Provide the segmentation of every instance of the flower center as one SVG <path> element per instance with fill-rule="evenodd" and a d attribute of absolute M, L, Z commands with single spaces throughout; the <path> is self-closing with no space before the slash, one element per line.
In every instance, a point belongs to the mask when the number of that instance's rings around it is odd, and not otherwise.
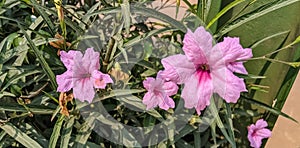
<path fill-rule="evenodd" d="M 199 65 L 196 71 L 196 75 L 198 78 L 198 82 L 199 84 L 204 83 L 208 80 L 211 79 L 209 65 L 205 64 L 200 64 L 202 65 Z"/>
<path fill-rule="evenodd" d="M 253 137 L 257 136 L 257 130 L 254 130 L 252 134 L 250 135 Z"/>
<path fill-rule="evenodd" d="M 99 87 L 101 87 L 105 85 L 106 84 L 104 80 L 102 80 L 104 79 L 100 77 L 100 78 L 95 80 L 95 85 Z"/>
<path fill-rule="evenodd" d="M 209 71 L 207 72 L 211 71 L 209 69 L 209 65 L 207 64 L 202 64 L 198 66 L 197 71 Z"/>
<path fill-rule="evenodd" d="M 85 78 L 90 78 L 91 76 L 91 74 L 89 73 L 85 74 L 83 74 L 82 77 Z"/>

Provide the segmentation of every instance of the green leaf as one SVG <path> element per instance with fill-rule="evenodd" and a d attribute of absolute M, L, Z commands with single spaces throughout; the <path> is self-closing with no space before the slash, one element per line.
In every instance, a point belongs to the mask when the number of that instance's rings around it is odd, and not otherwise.
<path fill-rule="evenodd" d="M 299 0 L 287 0 L 279 3 L 277 3 L 270 7 L 261 11 L 255 13 L 245 17 L 243 17 L 234 22 L 227 26 L 219 32 L 219 35 L 223 35 L 248 22 L 250 22 L 250 21 L 260 17 L 269 13 L 277 10 L 286 6 L 290 5 L 294 3 L 299 2 Z"/>
<path fill-rule="evenodd" d="M 51 35 L 54 36 L 56 31 L 55 32 L 55 27 L 53 23 L 50 19 L 48 14 L 46 14 L 44 10 L 40 9 L 40 7 L 38 3 L 37 4 L 36 0 L 30 0 L 36 11 L 40 14 L 47 24 L 49 28 Z"/>
<path fill-rule="evenodd" d="M 2 55 L 1 51 L 4 49 L 8 50 L 9 49 L 10 49 L 14 39 L 18 37 L 20 35 L 16 33 L 13 33 L 9 35 L 2 40 L 0 44 L 0 52 Z"/>
<path fill-rule="evenodd" d="M 74 24 L 76 23 L 69 18 L 68 17 L 64 17 L 64 22 L 75 31 L 80 34 L 84 33 L 84 30 L 80 27 L 78 26 L 80 25 Z M 48 11 L 48 15 L 53 15 L 57 17 L 58 17 L 58 15 L 55 10 L 50 9 L 46 7 L 40 5 L 36 5 L 36 7 L 38 7 L 46 11 L 47 13 Z"/>
<path fill-rule="evenodd" d="M 264 109 L 271 112 L 272 113 L 278 115 L 280 115 L 297 123 L 299 122 L 290 116 L 276 109 L 275 109 L 268 105 L 263 103 L 247 97 L 243 96 L 240 97 L 247 102 L 248 102 Z"/>
<path fill-rule="evenodd" d="M 228 130 L 229 136 L 232 137 L 230 138 L 234 140 L 235 138 L 233 123 L 232 118 L 232 113 L 230 104 L 226 103 L 225 104 L 226 109 L 225 113 L 226 119 L 225 117 L 227 125 L 229 125 L 228 128 L 229 128 Z"/>
<path fill-rule="evenodd" d="M 160 12 L 156 10 L 148 8 L 133 6 L 131 6 L 131 11 L 134 13 L 140 14 L 141 15 L 155 18 L 167 23 L 183 32 L 186 32 L 186 27 L 181 23 L 167 15 Z"/>
<path fill-rule="evenodd" d="M 90 117 L 85 118 L 85 121 L 78 130 L 78 132 L 76 136 L 75 143 L 76 141 L 76 146 L 74 147 L 79 147 L 83 146 L 87 143 L 88 139 L 90 136 L 92 132 L 95 125 L 94 123 L 95 121 L 95 117 L 92 115 L 88 116 Z"/>
<path fill-rule="evenodd" d="M 141 42 L 155 35 L 167 32 L 169 32 L 177 30 L 178 29 L 173 28 L 169 28 L 167 27 L 165 28 L 152 30 L 141 35 L 139 35 L 129 40 L 128 42 L 124 43 L 123 47 L 126 48 L 132 47 L 133 45 L 137 45 L 136 44 Z"/>
<path fill-rule="evenodd" d="M 27 104 L 29 105 L 26 105 L 29 110 L 34 114 L 52 114 L 54 111 L 55 110 L 47 107 L 44 107 L 40 105 L 33 105 Z M 21 105 L 17 104 L 13 104 L 11 103 L 9 104 L 0 104 L 0 110 L 16 112 L 28 112 L 28 110 Z"/>
<path fill-rule="evenodd" d="M 131 95 L 130 96 L 118 97 L 114 98 L 117 100 L 125 104 L 126 107 L 127 105 L 127 108 L 138 111 L 144 111 L 146 110 L 146 106 L 142 103 L 142 99 L 139 98 L 135 96 Z M 152 109 L 153 110 L 148 110 L 147 113 L 153 116 L 157 119 L 161 121 L 165 120 L 164 119 L 156 110 Z"/>
<path fill-rule="evenodd" d="M 171 17 L 156 10 L 148 8 L 135 6 L 131 6 L 130 9 L 130 10 L 132 13 L 141 14 L 139 15 L 155 18 L 164 22 L 168 23 L 172 26 L 182 31 L 182 32 L 186 32 L 186 27 L 181 23 Z M 121 8 L 119 7 L 117 8 L 109 8 L 100 10 L 90 14 L 91 16 L 94 15 L 102 14 L 117 13 L 121 12 Z"/>
<path fill-rule="evenodd" d="M 289 32 L 290 31 L 285 31 L 277 33 L 276 33 L 266 37 L 256 42 L 252 45 L 249 47 L 253 49 L 255 48 L 259 45 L 265 42 L 266 41 L 271 39 L 282 35 L 286 35 L 287 36 Z"/>
<path fill-rule="evenodd" d="M 2 92 L 11 85 L 18 81 L 20 79 L 24 78 L 24 77 L 39 73 L 41 73 L 41 70 L 31 70 L 33 71 L 29 71 L 22 73 L 19 75 L 14 76 L 9 80 L 7 82 L 2 88 L 0 92 Z"/>
<path fill-rule="evenodd" d="M 232 8 L 241 3 L 242 2 L 246 1 L 244 0 L 236 0 L 234 1 L 221 10 L 208 24 L 206 27 L 206 29 L 210 28 L 211 24 L 212 25 L 222 16 Z"/>
<path fill-rule="evenodd" d="M 46 147 L 50 144 L 48 144 L 48 140 L 41 134 L 43 133 L 38 132 L 35 128 L 35 127 L 27 123 L 20 123 L 20 128 L 19 126 L 20 130 L 23 130 L 21 131 L 26 132 L 27 135 L 36 140 L 36 142 L 38 142 L 42 147 Z"/>
<path fill-rule="evenodd" d="M 219 115 L 218 110 L 216 107 L 215 102 L 213 100 L 215 99 L 211 99 L 211 102 L 208 108 L 212 113 L 214 116 L 216 120 L 217 125 L 226 139 L 232 146 L 232 147 L 236 147 L 236 145 L 235 140 L 231 138 L 228 134 L 224 125 Z"/>
<path fill-rule="evenodd" d="M 179 133 L 175 135 L 174 140 L 175 142 L 179 142 L 177 141 L 179 140 L 183 137 L 190 133 L 191 133 L 198 128 L 195 126 L 194 126 L 187 124 L 182 130 L 181 129 Z"/>
<path fill-rule="evenodd" d="M 27 40 L 29 44 L 29 45 L 34 52 L 36 56 L 39 60 L 44 71 L 46 73 L 50 80 L 51 85 L 53 90 L 56 90 L 57 86 L 57 85 L 54 73 L 53 72 L 48 64 L 39 50 L 34 43 L 30 38 L 21 25 L 19 25 L 20 28 L 24 34 L 24 35 Z"/>
<path fill-rule="evenodd" d="M 11 123 L 5 123 L 4 125 L 0 125 L 0 128 L 3 130 L 17 141 L 23 145 L 23 146 L 28 147 L 41 148 L 43 147 L 34 140 L 27 135 L 27 134 L 23 132 Z"/>
<path fill-rule="evenodd" d="M 176 147 L 183 148 L 194 148 L 194 147 L 184 140 L 182 139 L 180 139 L 175 143 Z"/>
<path fill-rule="evenodd" d="M 71 138 L 72 130 L 74 123 L 75 119 L 74 115 L 73 117 L 71 117 L 68 119 L 67 120 L 64 125 L 63 128 L 62 135 L 61 133 L 61 138 L 60 147 L 62 148 L 67 147 L 69 146 L 69 142 Z"/>
<path fill-rule="evenodd" d="M 60 135 L 61 129 L 65 116 L 63 116 L 63 115 L 59 117 L 58 120 L 57 120 L 52 132 L 49 143 L 49 148 L 56 148 L 56 144 Z"/>
<path fill-rule="evenodd" d="M 93 103 L 95 103 L 106 99 L 115 97 L 119 96 L 123 96 L 130 95 L 136 93 L 146 92 L 145 91 L 144 89 L 115 89 L 117 90 L 113 90 L 109 92 L 107 92 L 101 96 L 98 97 L 93 100 Z M 77 107 L 77 109 L 80 109 L 89 105 L 89 104 L 85 102 L 86 103 L 78 102 Z"/>
<path fill-rule="evenodd" d="M 96 9 L 100 6 L 101 2 L 99 2 L 97 3 L 90 8 L 82 18 L 81 20 L 82 20 L 80 24 L 79 23 L 80 28 L 86 29 L 85 28 L 85 24 L 83 23 L 88 23 L 89 19 L 90 19 L 91 15 L 88 15 L 94 12 L 96 10 L 98 10 Z"/>
<path fill-rule="evenodd" d="M 195 131 L 193 132 L 194 140 L 194 147 L 197 148 L 201 148 L 201 136 L 199 131 Z"/>
<path fill-rule="evenodd" d="M 15 1 L 11 1 L 9 4 L 5 3 L 5 8 L 7 9 L 0 9 L 0 15 L 1 15 L 7 11 L 8 10 L 10 10 L 15 6 L 19 5 L 21 2 L 18 0 L 13 0 Z M 1 2 L 6 2 L 4 1 L 3 1 Z"/>
<path fill-rule="evenodd" d="M 131 19 L 130 6 L 128 1 L 126 0 L 124 0 L 122 4 L 120 5 L 121 7 L 121 12 L 124 24 L 124 28 L 125 28 L 127 34 L 129 34 L 130 29 Z"/>
<path fill-rule="evenodd" d="M 93 112 L 88 116 L 90 117 L 94 117 L 100 123 L 102 128 L 97 127 L 98 128 L 94 129 L 96 132 L 100 132 L 108 137 L 110 141 L 115 141 L 119 143 L 122 142 L 122 144 L 126 147 L 141 147 L 141 146 L 134 137 L 138 135 L 134 135 L 125 128 L 123 124 L 122 124 L 117 121 L 107 113 L 103 112 L 99 113 L 100 112 Z M 100 104 L 98 106 L 100 110 L 105 110 L 104 106 Z M 103 128 L 104 127 L 109 127 L 107 128 Z M 109 135 L 107 134 L 110 133 Z M 139 135 L 142 136 L 144 135 Z"/>

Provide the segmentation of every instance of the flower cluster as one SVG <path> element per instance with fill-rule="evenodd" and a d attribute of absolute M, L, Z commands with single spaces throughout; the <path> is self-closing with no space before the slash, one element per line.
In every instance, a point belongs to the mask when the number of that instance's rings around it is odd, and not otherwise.
<path fill-rule="evenodd" d="M 242 61 L 252 57 L 252 51 L 248 48 L 244 49 L 239 42 L 239 38 L 232 38 L 228 37 L 223 39 L 225 40 L 213 46 L 213 38 L 210 33 L 205 30 L 204 27 L 199 27 L 193 32 L 189 29 L 183 39 L 183 50 L 186 55 L 179 54 L 167 57 L 162 60 L 164 70 L 158 74 L 164 83 L 169 83 L 184 84 L 181 96 L 185 102 L 185 107 L 190 109 L 194 107 L 200 116 L 202 110 L 206 108 L 210 103 L 210 99 L 213 93 L 216 93 L 222 97 L 227 103 L 236 103 L 240 96 L 240 92 L 247 91 L 244 80 L 234 75 L 234 72 L 238 73 L 247 74 L 247 72 L 243 65 Z M 145 95 L 143 100 L 153 100 L 151 101 L 144 101 L 145 105 L 152 104 L 155 102 L 160 102 L 162 97 L 153 97 L 156 95 Z M 159 85 L 152 85 L 151 88 L 155 90 L 165 90 Z M 170 103 L 169 107 L 173 107 Z"/>
<path fill-rule="evenodd" d="M 148 77 L 143 81 L 143 85 L 147 92 L 144 96 L 142 101 L 146 106 L 147 110 L 155 108 L 157 106 L 162 109 L 167 110 L 175 107 L 175 103 L 170 96 L 177 94 L 178 88 L 178 84 L 183 86 L 181 97 L 184 99 L 185 107 L 190 109 L 195 108 L 198 115 L 209 105 L 213 93 L 217 93 L 221 97 L 228 103 L 236 103 L 240 96 L 240 93 L 247 91 L 245 84 L 243 79 L 236 76 L 234 73 L 248 74 L 242 61 L 252 57 L 252 53 L 251 49 L 242 47 L 239 42 L 239 38 L 226 37 L 222 42 L 213 45 L 213 38 L 210 33 L 205 30 L 204 27 L 199 27 L 193 32 L 189 29 L 183 39 L 183 50 L 185 54 L 179 54 L 167 57 L 161 60 L 164 70 L 159 71 L 156 78 Z M 67 69 L 65 73 L 55 76 L 58 84 L 57 92 L 68 92 L 73 88 L 74 98 L 91 103 L 95 94 L 95 88 L 105 89 L 106 85 L 113 82 L 108 74 L 104 74 L 98 70 L 100 68 L 99 57 L 99 53 L 94 51 L 93 48 L 88 48 L 83 55 L 80 51 L 70 50 L 69 52 L 61 51 L 60 58 Z M 248 126 L 248 138 L 252 147 L 256 148 L 260 147 L 263 139 L 271 136 L 271 131 L 267 128 L 267 122 L 261 119 L 254 124 Z"/>
<path fill-rule="evenodd" d="M 108 74 L 104 74 L 98 70 L 100 68 L 99 57 L 99 53 L 95 52 L 93 48 L 88 48 L 84 55 L 79 51 L 71 50 L 67 52 L 63 51 L 60 52 L 60 58 L 63 63 L 67 69 L 65 73 L 56 76 L 56 80 L 58 84 L 57 92 L 65 92 L 70 91 L 73 87 L 73 93 L 75 98 L 83 102 L 85 100 L 91 103 L 94 97 L 95 93 L 94 87 L 95 88 L 105 89 L 107 83 L 114 83 Z"/>
<path fill-rule="evenodd" d="M 181 96 L 184 100 L 186 108 L 195 108 L 198 114 L 199 115 L 209 104 L 213 93 L 216 93 L 224 99 L 228 103 L 236 103 L 240 96 L 240 93 L 247 91 L 245 84 L 243 79 L 236 76 L 234 73 L 248 74 L 244 66 L 242 61 L 252 57 L 252 50 L 248 48 L 243 48 L 239 42 L 239 38 L 226 37 L 223 41 L 213 46 L 213 38 L 210 33 L 205 30 L 204 27 L 199 27 L 193 32 L 188 29 L 183 41 L 183 50 L 185 54 L 179 54 L 167 57 L 161 60 L 164 70 L 158 72 L 156 79 L 151 77 L 146 78 L 143 83 L 144 86 L 148 92 L 143 96 L 143 102 L 147 107 L 147 109 L 151 109 L 157 106 L 165 110 L 175 107 L 175 103 L 169 96 L 176 94 L 178 89 L 177 84 L 183 84 L 184 85 Z M 260 119 L 255 125 L 253 124 L 248 127 L 248 138 L 251 144 L 251 146 L 257 148 L 261 146 L 261 139 L 271 137 L 271 131 L 265 128 L 267 125 L 266 121 Z"/>

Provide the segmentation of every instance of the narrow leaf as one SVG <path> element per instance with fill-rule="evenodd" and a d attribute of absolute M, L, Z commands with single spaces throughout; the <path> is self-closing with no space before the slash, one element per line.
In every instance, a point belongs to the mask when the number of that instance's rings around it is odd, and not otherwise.
<path fill-rule="evenodd" d="M 247 102 L 248 102 L 264 109 L 271 112 L 272 113 L 278 115 L 280 115 L 297 123 L 298 123 L 298 121 L 290 116 L 280 111 L 275 109 L 268 105 L 263 103 L 250 98 L 244 97 L 246 96 L 241 96 L 241 98 Z"/>
<path fill-rule="evenodd" d="M 243 17 L 239 19 L 223 29 L 219 32 L 219 35 L 223 35 L 240 26 L 255 19 L 260 17 L 269 13 L 277 10 L 286 6 L 290 5 L 294 3 L 299 2 L 299 0 L 287 0 L 285 1 L 280 2 L 282 3 L 278 3 L 268 8 L 253 14 L 249 16 Z"/>
<path fill-rule="evenodd" d="M 49 146 L 49 148 L 56 148 L 56 144 L 60 135 L 61 129 L 65 116 L 61 115 L 63 116 L 60 116 L 58 120 L 57 120 L 52 132 L 50 139 Z"/>
<path fill-rule="evenodd" d="M 21 143 L 23 146 L 28 147 L 41 148 L 43 147 L 36 142 L 36 141 L 31 138 L 25 133 L 23 132 L 12 124 L 10 123 L 5 123 L 4 125 L 0 125 L 0 128 L 3 130 L 17 141 Z"/>
<path fill-rule="evenodd" d="M 56 79 L 55 81 L 55 76 L 53 72 L 43 56 L 36 46 L 25 31 L 21 25 L 19 25 L 20 28 L 23 33 L 29 44 L 29 45 L 34 52 L 36 56 L 39 60 L 39 61 L 41 64 L 44 71 L 47 75 L 49 77 L 50 81 L 51 84 L 53 89 L 56 90 L 57 86 Z"/>
<path fill-rule="evenodd" d="M 242 2 L 246 1 L 244 0 L 237 0 L 233 1 L 233 2 L 229 4 L 224 8 L 210 21 L 206 27 L 207 29 L 210 28 L 211 24 L 212 25 L 222 16 L 232 8 L 241 3 Z"/>

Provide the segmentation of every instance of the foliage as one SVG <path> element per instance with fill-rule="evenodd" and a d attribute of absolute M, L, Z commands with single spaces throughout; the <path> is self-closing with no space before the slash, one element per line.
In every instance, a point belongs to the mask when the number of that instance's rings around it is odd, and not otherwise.
<path fill-rule="evenodd" d="M 226 4 L 217 0 L 199 0 L 197 4 L 191 4 L 188 0 L 176 1 L 177 8 L 182 2 L 188 6 L 188 10 L 180 21 L 158 11 L 168 4 L 157 7 L 152 7 L 152 1 L 138 0 L 133 1 L 91 0 L 80 1 L 74 0 L 62 1 L 61 5 L 56 1 L 16 0 L 2 0 L 0 4 L 0 100 L 0 147 L 122 147 L 121 143 L 113 143 L 121 139 L 125 146 L 174 147 L 248 147 L 249 143 L 246 138 L 247 127 L 257 119 L 262 117 L 268 119 L 269 125 L 273 126 L 279 114 L 294 121 L 293 117 L 280 112 L 289 91 L 298 72 L 300 52 L 295 49 L 299 40 L 295 40 L 299 34 L 299 17 L 294 12 L 299 12 L 299 0 L 274 0 L 270 1 L 256 0 L 236 0 Z M 175 95 L 176 109 L 165 111 L 159 109 L 146 111 L 142 99 L 145 91 L 141 82 L 148 76 L 155 76 L 158 71 L 162 69 L 160 60 L 167 56 L 182 52 L 182 40 L 187 28 L 194 29 L 201 25 L 207 26 L 214 35 L 216 41 L 221 41 L 224 36 L 239 36 L 243 46 L 252 48 L 255 57 L 249 60 L 246 65 L 249 75 L 237 75 L 246 79 L 249 92 L 241 94 L 238 104 L 228 104 L 220 101 L 219 96 L 214 96 L 210 106 L 205 110 L 211 118 L 200 117 L 183 108 L 182 102 L 179 95 Z M 69 101 L 66 105 L 69 115 L 61 113 L 62 108 L 60 94 L 56 91 L 57 87 L 55 76 L 62 73 L 66 70 L 60 60 L 59 51 L 75 49 L 84 51 L 87 47 L 94 47 L 100 54 L 101 71 L 110 74 L 115 82 L 105 90 L 99 90 L 92 104 L 83 103 L 75 100 Z M 147 127 L 148 131 L 155 130 L 150 128 L 156 124 L 168 127 L 169 131 L 163 131 L 168 140 L 158 141 L 160 135 L 139 135 L 126 126 L 135 127 Z M 106 138 L 109 133 L 118 133 L 122 131 L 122 136 Z M 180 119 L 187 122 L 181 125 L 173 124 L 172 120 Z M 138 138 L 145 138 L 147 143 L 138 143 Z M 266 29 L 264 24 L 273 24 L 271 28 Z M 208 124 L 207 128 L 203 128 L 204 123 Z M 274 25 L 274 19 L 279 19 Z M 177 113 L 177 109 L 184 112 Z M 151 146 L 156 141 L 157 145 Z"/>

